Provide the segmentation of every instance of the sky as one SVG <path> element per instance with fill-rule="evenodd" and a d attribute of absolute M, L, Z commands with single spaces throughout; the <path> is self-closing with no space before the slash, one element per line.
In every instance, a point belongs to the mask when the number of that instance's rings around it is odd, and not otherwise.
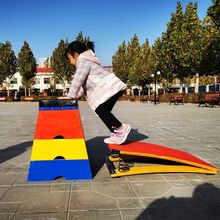
<path fill-rule="evenodd" d="M 0 42 L 4 43 L 7 39 L 10 42 L 15 53 L 17 56 L 25 40 L 28 42 L 37 60 L 43 57 L 50 57 L 61 39 L 68 39 L 69 42 L 74 40 L 81 30 L 84 36 L 89 36 L 91 40 L 95 43 L 96 54 L 103 65 L 111 65 L 113 56 L 117 50 L 119 45 L 124 41 L 129 42 L 136 32 L 141 45 L 147 38 L 152 46 L 157 37 L 161 37 L 162 33 L 166 31 L 166 26 L 171 17 L 171 13 L 175 12 L 177 0 L 0 0 Z M 198 13 L 200 20 L 206 16 L 207 8 L 212 4 L 212 0 L 191 0 L 192 2 L 198 2 Z M 184 10 L 190 0 L 183 0 L 179 0 L 182 4 Z"/>

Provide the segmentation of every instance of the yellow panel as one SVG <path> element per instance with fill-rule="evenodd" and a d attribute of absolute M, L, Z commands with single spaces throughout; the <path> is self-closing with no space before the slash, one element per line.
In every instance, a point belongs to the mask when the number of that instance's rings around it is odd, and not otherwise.
<path fill-rule="evenodd" d="M 84 139 L 54 139 L 50 140 L 34 140 L 31 159 L 32 161 L 37 160 L 53 160 L 58 157 L 62 157 L 65 159 L 72 159 L 70 160 L 79 159 L 88 159 L 88 156 L 86 147 Z"/>
<path fill-rule="evenodd" d="M 130 167 L 130 170 L 122 172 L 121 172 L 117 169 L 115 169 L 116 174 L 111 174 L 111 177 L 117 177 L 131 175 L 138 174 L 157 173 L 162 173 L 171 172 L 175 173 L 179 172 L 190 173 L 201 173 L 212 174 L 216 174 L 217 170 L 216 172 L 212 170 L 208 170 L 201 168 L 193 167 L 189 166 L 163 165 L 156 165 L 154 166 L 144 166 Z"/>

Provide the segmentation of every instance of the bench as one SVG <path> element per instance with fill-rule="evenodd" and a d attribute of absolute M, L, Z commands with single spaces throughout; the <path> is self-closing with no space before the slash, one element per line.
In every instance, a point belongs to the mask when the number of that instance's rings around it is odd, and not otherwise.
<path fill-rule="evenodd" d="M 211 94 L 206 94 L 203 100 L 200 100 L 199 103 L 198 107 L 202 106 L 200 105 L 205 105 L 207 107 L 208 105 L 207 104 L 211 105 L 213 107 L 215 105 L 220 105 L 220 94 L 218 93 L 215 93 Z"/>
<path fill-rule="evenodd" d="M 128 100 L 132 102 L 136 101 L 135 98 L 135 96 L 133 96 Z"/>
<path fill-rule="evenodd" d="M 0 101 L 7 101 L 7 97 L 3 96 L 5 97 L 0 97 Z"/>
<path fill-rule="evenodd" d="M 33 101 L 34 99 L 34 97 L 32 96 L 25 96 L 24 99 L 24 101 Z"/>
<path fill-rule="evenodd" d="M 143 96 L 140 98 L 140 102 L 144 102 L 142 103 L 148 102 L 148 98 Z"/>
<path fill-rule="evenodd" d="M 181 94 L 178 94 L 174 95 L 174 96 L 170 98 L 170 104 L 173 103 L 176 105 L 180 104 L 178 103 L 184 104 L 183 101 L 183 95 Z"/>

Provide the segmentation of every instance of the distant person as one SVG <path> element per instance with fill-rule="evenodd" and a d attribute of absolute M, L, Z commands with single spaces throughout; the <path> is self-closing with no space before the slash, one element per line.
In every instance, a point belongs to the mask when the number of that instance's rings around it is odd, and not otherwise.
<path fill-rule="evenodd" d="M 123 93 L 126 88 L 126 84 L 125 84 L 117 77 L 112 73 L 110 73 L 104 70 L 94 52 L 94 42 L 88 42 L 87 44 L 77 41 L 72 41 L 69 45 L 65 53 L 65 55 L 76 68 L 76 71 L 71 84 L 69 91 L 67 95 L 69 98 L 76 99 L 80 98 L 84 94 L 91 108 L 100 118 L 108 128 L 111 132 L 111 136 L 104 139 L 104 142 L 108 144 L 121 144 L 125 142 L 129 133 L 131 129 L 130 125 L 120 122 L 111 112 L 115 104 L 120 97 Z"/>

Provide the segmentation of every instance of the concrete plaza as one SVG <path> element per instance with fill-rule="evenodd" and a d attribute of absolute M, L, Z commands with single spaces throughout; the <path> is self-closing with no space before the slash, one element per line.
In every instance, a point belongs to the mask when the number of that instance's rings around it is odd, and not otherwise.
<path fill-rule="evenodd" d="M 17 220 L 33 219 L 38 220 L 70 220 L 74 219 L 91 220 L 131 220 L 135 219 L 142 220 L 172 220 L 176 219 L 189 220 L 199 219 L 220 220 L 220 173 L 215 175 L 178 173 L 168 174 L 149 174 L 123 177 L 119 178 L 111 178 L 105 164 L 105 156 L 109 153 L 107 147 L 103 142 L 103 138 L 109 135 L 109 132 L 99 119 L 92 112 L 86 102 L 79 102 L 82 122 L 86 139 L 92 171 L 94 177 L 92 181 L 68 181 L 61 179 L 55 181 L 30 183 L 26 181 L 31 153 L 33 137 L 39 104 L 35 102 L 21 103 L 2 103 L 0 105 L 0 220 L 12 219 Z M 198 156 L 220 168 L 220 107 L 198 107 L 192 104 L 178 105 L 171 105 L 164 103 L 157 105 L 146 103 L 134 103 L 122 101 L 116 104 L 114 112 L 119 119 L 131 125 L 133 129 L 129 137 L 132 141 L 141 141 L 164 145 L 185 151 Z"/>

